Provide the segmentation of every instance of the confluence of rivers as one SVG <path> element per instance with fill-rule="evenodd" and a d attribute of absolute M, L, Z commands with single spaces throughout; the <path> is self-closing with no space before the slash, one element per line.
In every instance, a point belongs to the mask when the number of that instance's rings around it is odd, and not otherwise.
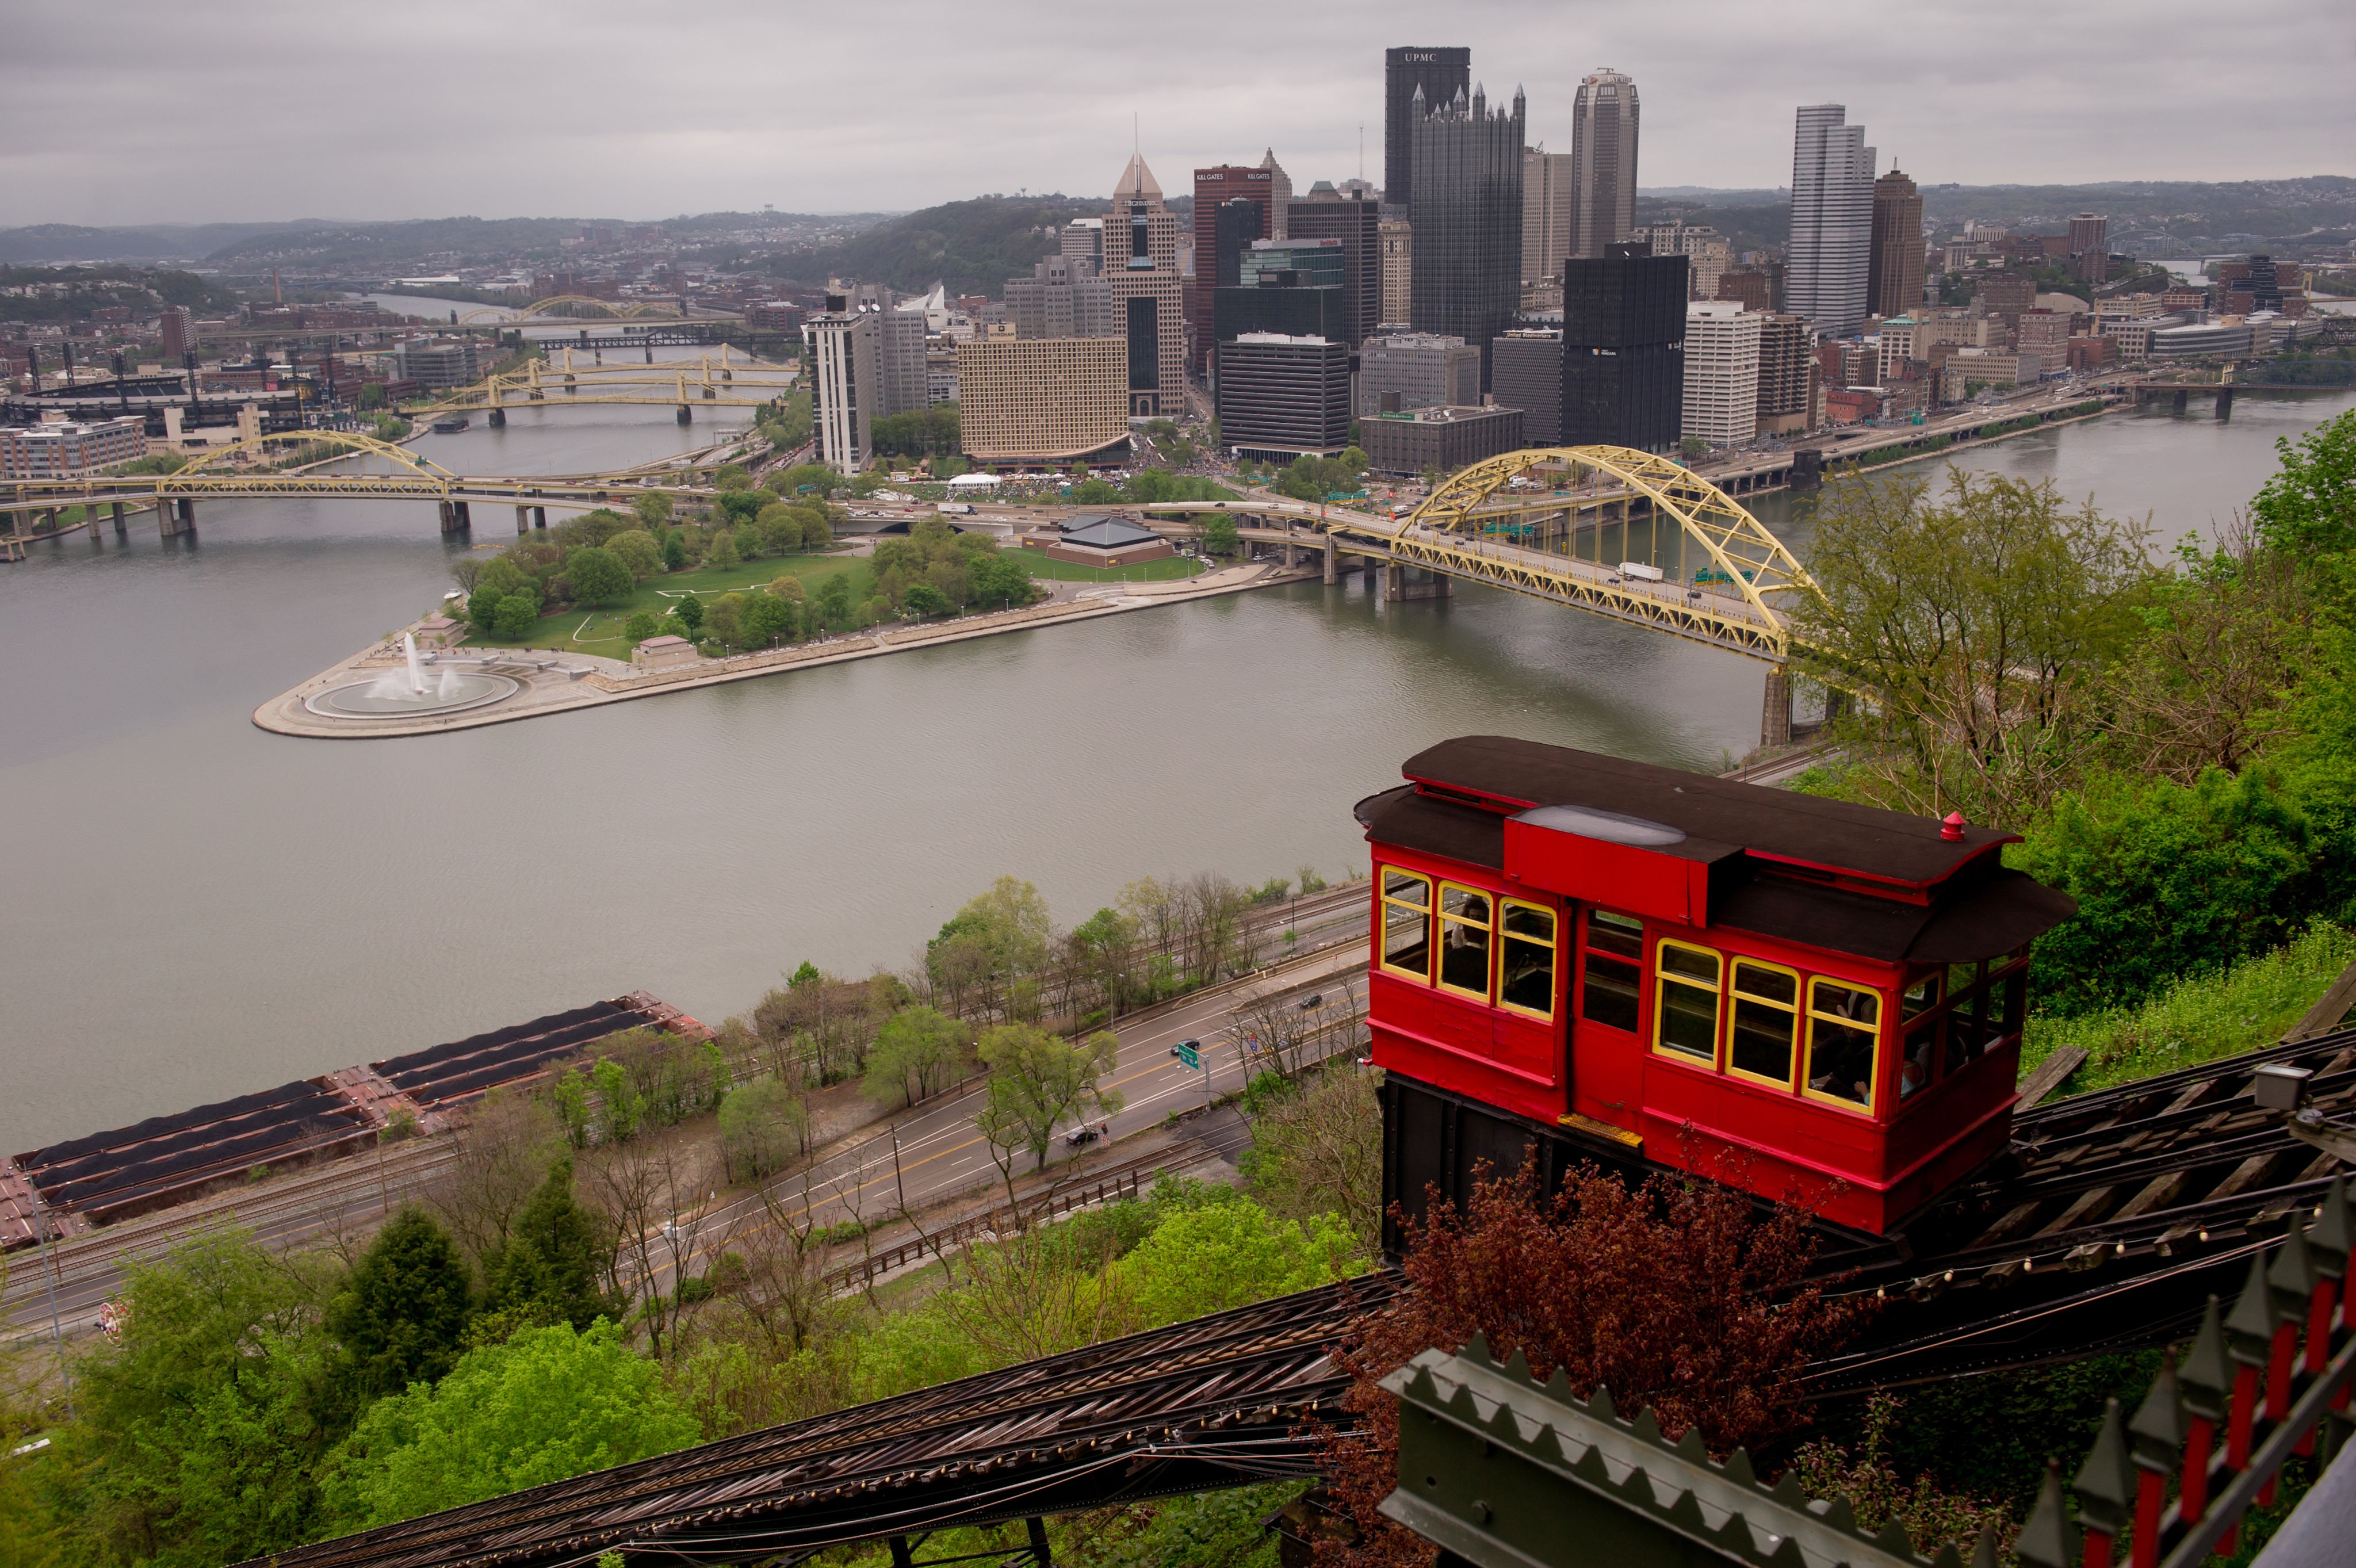
<path fill-rule="evenodd" d="M 1002 873 L 1035 881 L 1063 922 L 1080 920 L 1134 876 L 1214 871 L 1255 883 L 1308 864 L 1336 878 L 1364 854 L 1350 804 L 1394 782 L 1406 755 L 1448 735 L 1499 731 L 1674 764 L 1715 768 L 1756 743 L 1761 665 L 1497 591 L 1462 587 L 1453 602 L 1383 607 L 1356 585 L 1266 590 L 484 729 L 378 744 L 324 744 L 268 735 L 248 722 L 253 706 L 435 604 L 464 546 L 444 542 L 425 504 L 259 500 L 200 506 L 194 541 L 74 533 L 0 571 L 0 789 L 8 823 L 0 949 L 10 980 L 0 1030 L 0 1150 L 10 1153 L 645 987 L 711 1021 L 742 1010 L 804 959 L 849 974 L 906 963 L 948 913 Z M 2231 417 L 2123 413 L 1958 455 L 1970 468 L 2045 478 L 2115 512 L 2152 512 L 2163 542 L 2229 518 L 2274 467 L 2274 444 L 2356 404 L 2346 392 L 2239 399 Z M 711 439 L 659 408 L 512 414 L 507 428 L 423 438 L 422 452 L 458 473 L 573 472 L 637 464 Z M 1753 510 L 1792 537 L 1789 499 L 1771 494 Z M 480 549 L 504 542 L 504 509 L 484 508 Z"/>

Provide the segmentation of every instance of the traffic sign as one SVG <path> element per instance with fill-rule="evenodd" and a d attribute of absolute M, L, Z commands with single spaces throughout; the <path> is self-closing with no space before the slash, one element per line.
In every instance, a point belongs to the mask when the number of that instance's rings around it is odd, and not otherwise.
<path fill-rule="evenodd" d="M 1196 1042 L 1190 1040 L 1180 1042 L 1177 1047 L 1178 1056 L 1183 1067 L 1190 1070 L 1198 1068 L 1201 1064 Z"/>

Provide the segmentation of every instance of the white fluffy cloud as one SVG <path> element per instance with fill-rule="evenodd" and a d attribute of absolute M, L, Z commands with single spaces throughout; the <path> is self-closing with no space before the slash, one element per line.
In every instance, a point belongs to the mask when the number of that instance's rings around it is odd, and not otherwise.
<path fill-rule="evenodd" d="M 1479 0 L 1451 7 L 1377 0 L 1108 5 L 1101 0 L 893 0 L 860 6 L 720 0 L 675 8 L 619 0 L 434 0 L 395 6 L 242 0 L 232 7 L 130 0 L 99 7 L 33 1 L 10 7 L 0 69 L 12 130 L 0 143 L 0 224 L 539 214 L 649 218 L 729 207 L 813 211 L 900 209 L 989 191 L 1107 192 L 1127 155 L 1134 114 L 1148 160 L 1173 193 L 1197 164 L 1255 160 L 1271 145 L 1299 185 L 1357 173 L 1363 125 L 1367 177 L 1381 179 L 1381 49 L 1391 43 L 1465 44 L 1493 96 L 1527 90 L 1533 137 L 1567 151 L 1570 102 L 1580 74 L 1606 63 L 1635 77 L 1643 102 L 1643 184 L 1772 187 L 1788 180 L 1792 109 L 1801 102 L 1843 102 L 1877 147 L 1924 182 L 2022 183 L 2130 178 L 2229 179 L 2356 172 L 2356 36 L 2340 0 L 2293 0 L 2231 12 L 2208 0 L 2082 4 L 1704 0 Z"/>

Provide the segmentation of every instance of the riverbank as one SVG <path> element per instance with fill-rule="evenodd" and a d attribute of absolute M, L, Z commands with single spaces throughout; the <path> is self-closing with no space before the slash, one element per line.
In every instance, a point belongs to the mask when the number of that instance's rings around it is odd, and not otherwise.
<path fill-rule="evenodd" d="M 1317 580 L 1319 571 L 1260 564 L 1226 566 L 1195 578 L 1086 590 L 1071 598 L 1010 610 L 841 636 L 816 642 L 648 672 L 604 656 L 536 650 L 461 649 L 435 660 L 461 660 L 517 682 L 517 692 L 480 709 L 412 719 L 361 719 L 322 716 L 306 704 L 320 693 L 402 664 L 397 634 L 340 661 L 255 708 L 252 723 L 268 732 L 305 738 L 375 739 L 444 734 L 891 654 L 1283 585 Z"/>

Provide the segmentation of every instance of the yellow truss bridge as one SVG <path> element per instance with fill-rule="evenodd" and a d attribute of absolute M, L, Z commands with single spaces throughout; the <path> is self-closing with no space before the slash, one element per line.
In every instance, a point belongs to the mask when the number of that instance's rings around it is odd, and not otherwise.
<path fill-rule="evenodd" d="M 1794 556 L 1749 511 L 1675 461 L 1627 448 L 1583 446 L 1526 449 L 1478 463 L 1450 477 L 1412 513 L 1400 519 L 1281 499 L 1156 504 L 1152 512 L 1258 516 L 1255 537 L 1287 542 L 1304 530 L 1333 556 L 1347 554 L 1495 586 L 1780 665 L 1790 656 L 1792 607 L 1819 590 Z M 696 472 L 655 467 L 608 474 L 508 478 L 462 478 L 407 450 L 357 433 L 305 432 L 259 436 L 218 449 L 177 473 L 33 481 L 0 488 L 0 511 L 80 504 L 188 504 L 207 497 L 302 497 L 423 499 L 442 503 L 444 530 L 466 527 L 466 502 L 509 501 L 542 521 L 546 506 L 618 504 L 645 490 L 709 499 L 710 479 Z M 335 458 L 380 457 L 385 466 L 354 472 Z"/>
<path fill-rule="evenodd" d="M 522 306 L 487 306 L 462 314 L 459 325 L 527 325 L 541 318 L 557 321 L 611 319 L 683 319 L 685 315 L 674 302 L 607 300 L 578 295 L 549 296 Z"/>
<path fill-rule="evenodd" d="M 455 391 L 412 414 L 426 419 L 451 413 L 491 412 L 498 424 L 505 408 L 626 404 L 758 408 L 767 406 L 797 387 L 798 372 L 794 367 L 762 364 L 731 353 L 724 344 L 716 354 L 659 365 L 575 365 L 571 349 L 563 349 L 561 362 L 532 359 L 518 371 L 494 375 L 471 386 Z"/>

